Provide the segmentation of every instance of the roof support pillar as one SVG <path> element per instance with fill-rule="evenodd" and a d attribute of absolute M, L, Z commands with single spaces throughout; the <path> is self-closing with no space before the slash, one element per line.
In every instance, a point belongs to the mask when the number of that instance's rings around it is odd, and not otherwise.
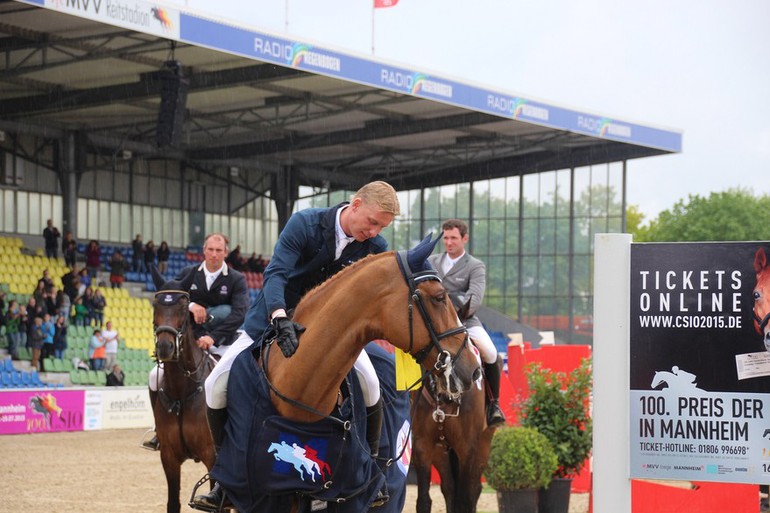
<path fill-rule="evenodd" d="M 279 232 L 283 230 L 289 218 L 292 214 L 294 204 L 299 196 L 299 187 L 291 166 L 281 166 L 277 174 L 271 174 L 271 197 L 275 203 L 278 216 L 278 224 Z"/>
<path fill-rule="evenodd" d="M 62 193 L 62 224 L 63 234 L 70 230 L 74 237 L 78 239 L 78 228 L 77 209 L 79 178 L 78 168 L 82 167 L 82 157 L 84 153 L 84 137 L 82 133 L 74 131 L 66 131 L 58 141 L 58 152 L 57 167 L 60 186 Z"/>

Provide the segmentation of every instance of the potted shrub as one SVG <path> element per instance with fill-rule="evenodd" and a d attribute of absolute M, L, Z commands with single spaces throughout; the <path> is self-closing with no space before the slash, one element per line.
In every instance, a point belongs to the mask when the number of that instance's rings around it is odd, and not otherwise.
<path fill-rule="evenodd" d="M 592 382 L 590 359 L 584 359 L 579 367 L 567 374 L 543 368 L 538 362 L 528 367 L 527 378 L 529 389 L 529 396 L 524 402 L 521 409 L 522 425 L 536 429 L 550 441 L 557 456 L 558 467 L 555 472 L 550 486 L 541 491 L 540 504 L 540 513 L 568 513 L 572 478 L 581 470 L 592 448 L 592 422 L 590 416 L 590 398 Z"/>
<path fill-rule="evenodd" d="M 496 490 L 500 513 L 537 513 L 538 488 L 548 485 L 557 467 L 557 459 L 553 448 L 547 438 L 532 428 L 518 426 L 498 428 L 492 439 L 489 458 L 484 474 L 489 485 Z"/>

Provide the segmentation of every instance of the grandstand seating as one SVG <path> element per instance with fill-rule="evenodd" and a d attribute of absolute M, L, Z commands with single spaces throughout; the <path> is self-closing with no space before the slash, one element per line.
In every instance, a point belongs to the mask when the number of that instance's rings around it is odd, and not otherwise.
<path fill-rule="evenodd" d="M 111 321 L 120 334 L 118 361 L 123 367 L 126 376 L 125 385 L 141 385 L 147 384 L 147 374 L 154 364 L 150 357 L 154 349 L 153 319 L 151 302 L 145 298 L 130 296 L 128 288 L 114 289 L 108 287 L 100 287 L 106 301 L 104 321 Z M 16 300 L 21 304 L 27 303 L 44 269 L 48 269 L 56 288 L 62 288 L 61 277 L 69 271 L 61 259 L 48 259 L 40 249 L 33 254 L 23 246 L 22 238 L 0 236 L 0 291 L 6 293 L 6 304 L 11 300 Z M 66 375 L 71 383 L 77 385 L 105 385 L 101 375 L 85 375 L 73 368 L 72 357 L 88 361 L 88 346 L 94 327 L 69 325 L 67 334 L 68 346 L 63 359 L 51 359 L 43 363 L 44 372 Z M 176 276 L 185 266 L 204 261 L 200 248 L 191 248 L 184 250 L 171 250 L 167 277 Z M 8 374 L 3 376 L 1 386 L 8 382 L 10 386 L 50 386 L 40 381 L 38 374 L 11 368 L 1 370 Z M 109 261 L 116 250 L 120 250 L 129 263 L 133 252 L 130 246 L 112 245 L 100 245 L 103 269 L 109 271 Z M 262 273 L 245 272 L 251 301 L 262 286 Z M 135 273 L 127 272 L 126 280 L 144 284 L 148 291 L 155 290 L 149 273 Z M 18 360 L 31 361 L 31 351 L 21 346 L 18 350 Z M 7 347 L 5 334 L 0 330 L 0 349 Z M 85 252 L 85 244 L 78 244 L 78 252 Z"/>

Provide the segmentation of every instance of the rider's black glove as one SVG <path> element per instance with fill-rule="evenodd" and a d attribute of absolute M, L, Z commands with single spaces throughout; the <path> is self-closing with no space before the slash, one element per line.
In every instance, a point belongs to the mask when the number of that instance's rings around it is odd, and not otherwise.
<path fill-rule="evenodd" d="M 305 327 L 293 321 L 287 317 L 275 317 L 272 322 L 277 334 L 276 341 L 284 356 L 288 358 L 292 356 L 297 349 L 299 336 L 305 331 Z"/>

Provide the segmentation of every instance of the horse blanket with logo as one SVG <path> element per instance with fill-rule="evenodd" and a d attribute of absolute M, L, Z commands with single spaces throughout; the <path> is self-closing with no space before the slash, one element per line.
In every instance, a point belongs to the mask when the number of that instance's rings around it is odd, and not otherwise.
<path fill-rule="evenodd" d="M 291 422 L 277 415 L 269 396 L 269 386 L 254 353 L 259 349 L 244 351 L 237 357 L 231 369 L 228 384 L 228 403 L 229 417 L 226 428 L 227 435 L 211 474 L 223 486 L 234 505 L 242 513 L 261 513 L 289 511 L 296 491 L 311 499 L 330 502 L 314 503 L 314 510 L 326 505 L 326 512 L 356 513 L 367 509 L 386 479 L 384 473 L 371 458 L 366 440 L 366 411 L 361 397 L 355 372 L 351 372 L 343 383 L 341 404 L 330 417 L 314 423 Z M 402 425 L 409 416 L 408 399 L 406 405 L 400 404 L 397 414 L 402 422 L 390 420 L 390 425 Z M 384 472 L 398 483 L 395 463 Z M 392 361 L 379 357 L 375 369 L 390 361 L 390 374 L 394 373 Z M 393 437 L 383 436 L 383 441 L 390 444 Z M 297 377 L 308 380 L 308 386 L 312 386 L 312 377 Z M 384 424 L 388 424 L 388 408 Z M 405 488 L 405 473 L 401 487 Z"/>

